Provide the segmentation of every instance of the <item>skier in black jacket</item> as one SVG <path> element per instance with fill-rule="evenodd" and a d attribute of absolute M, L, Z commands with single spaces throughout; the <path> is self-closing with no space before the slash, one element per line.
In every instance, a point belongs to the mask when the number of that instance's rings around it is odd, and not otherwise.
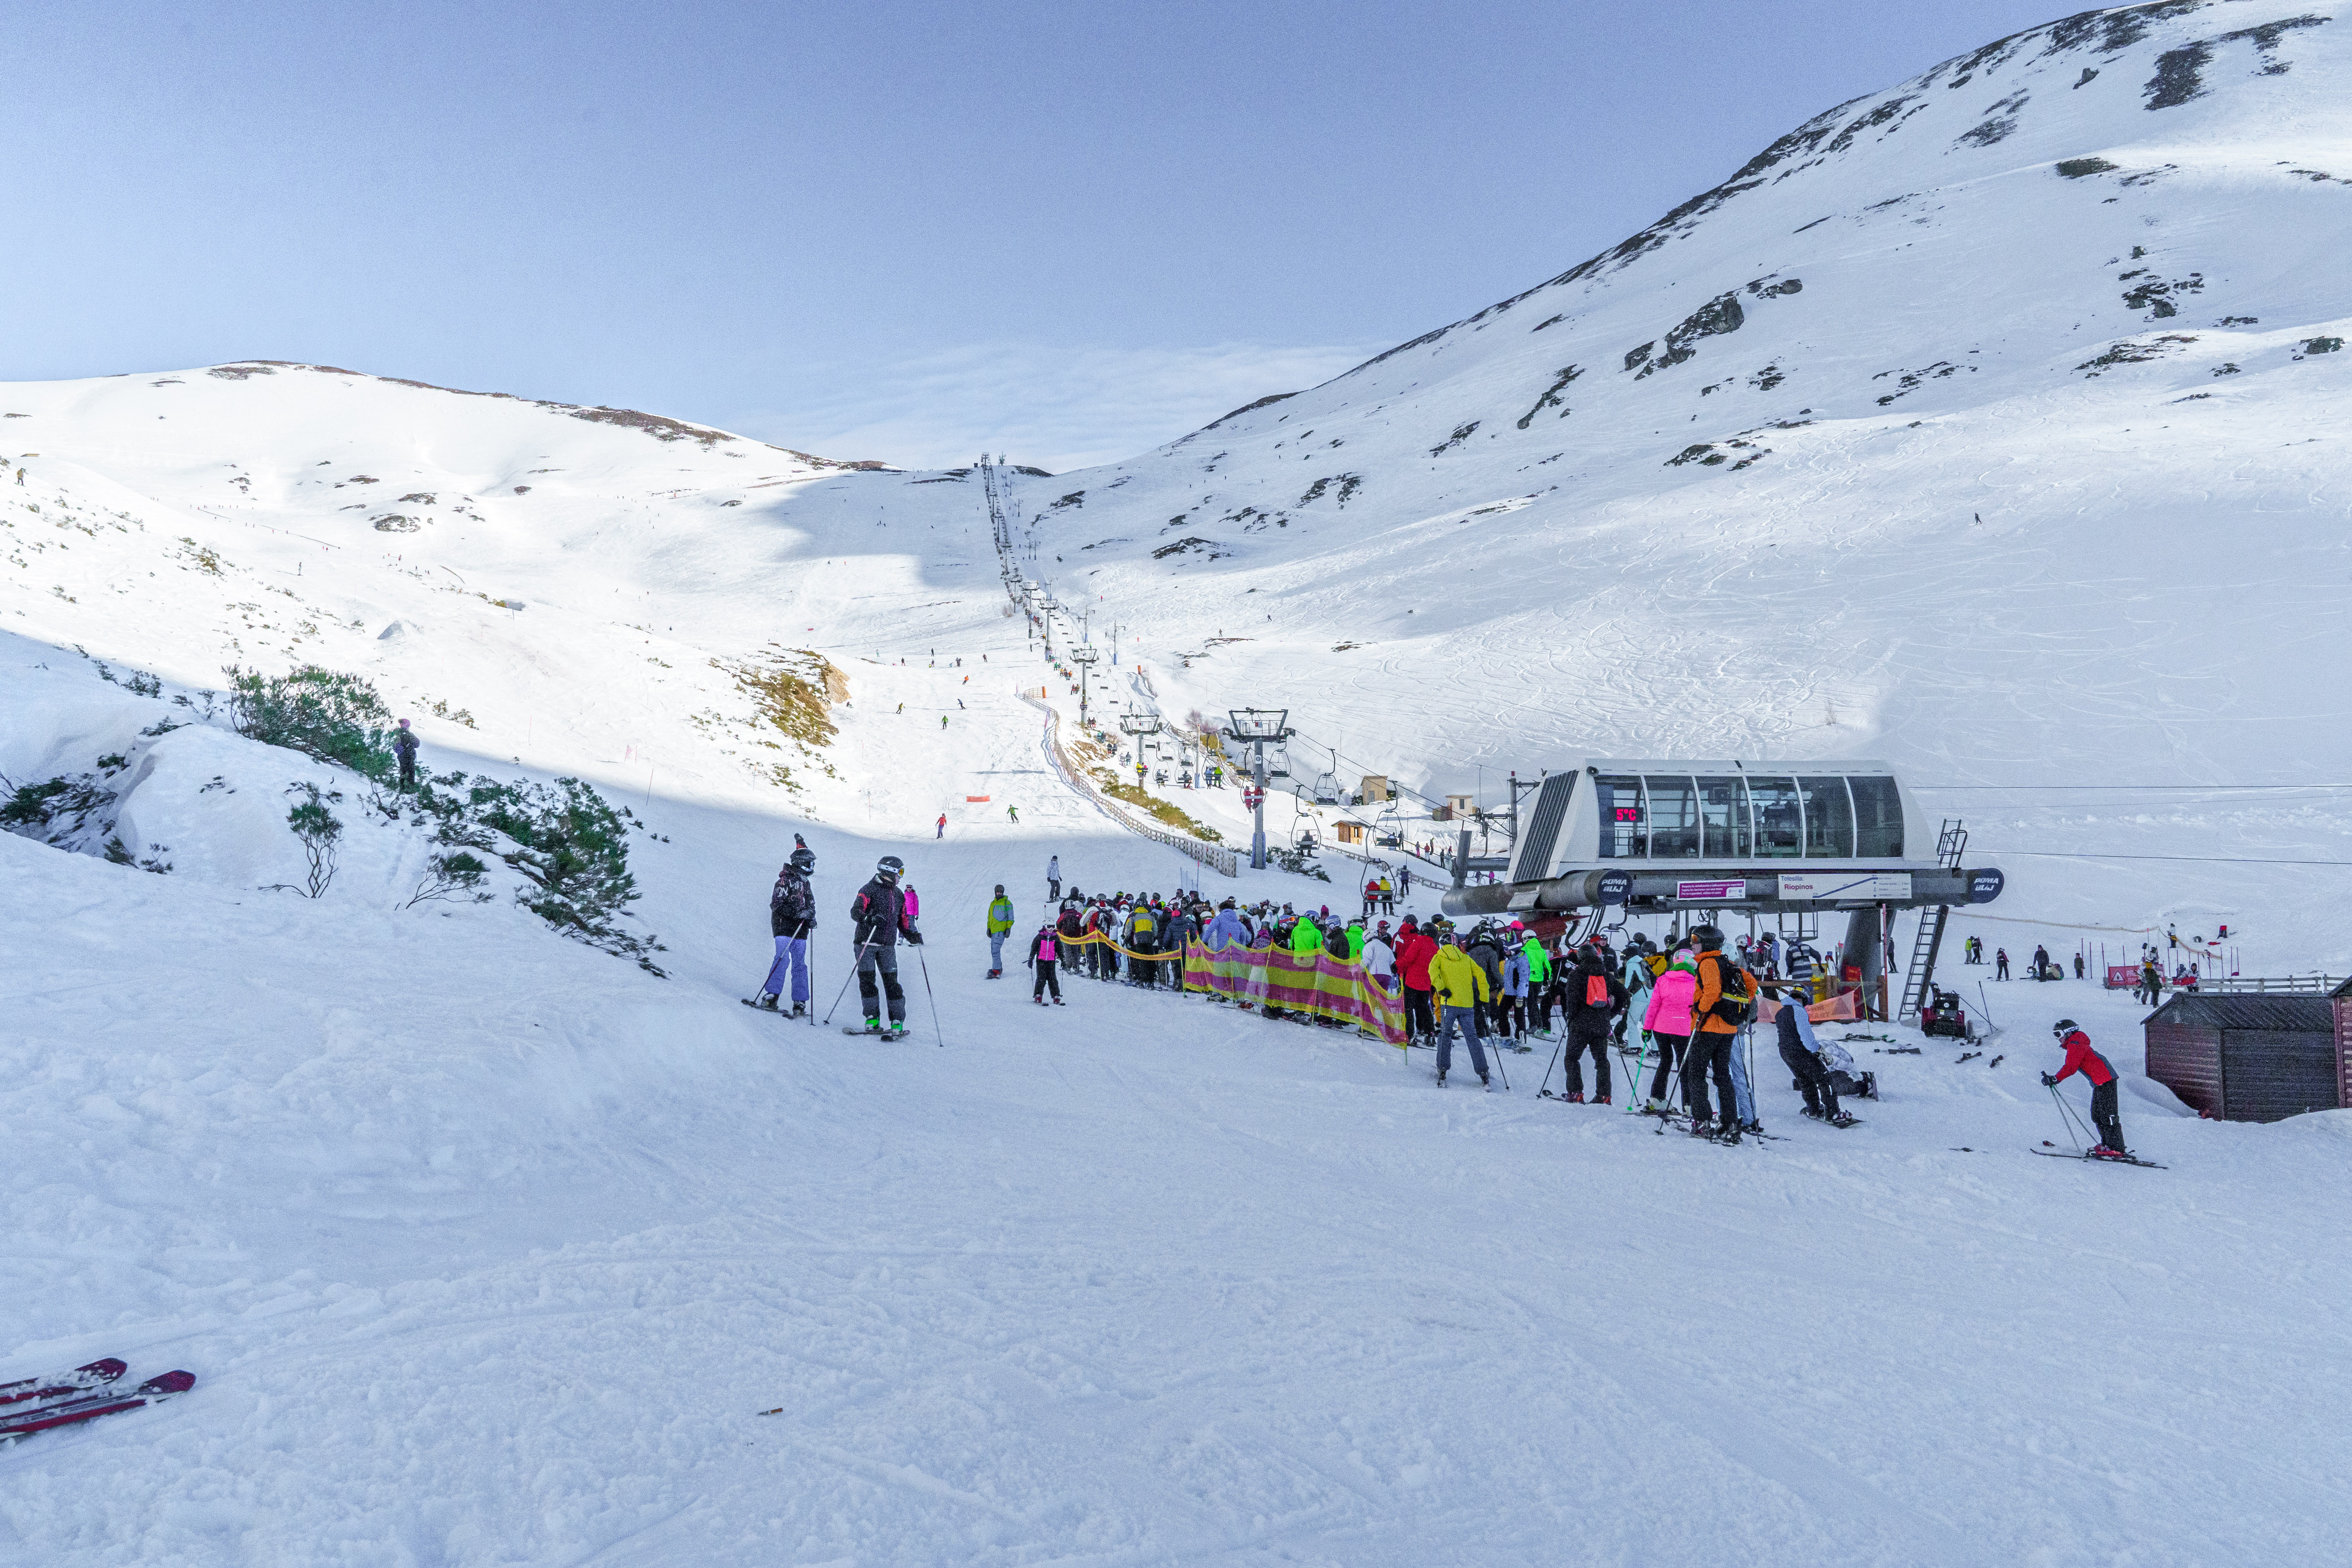
<path fill-rule="evenodd" d="M 1610 1031 L 1613 1017 L 1628 1005 L 1628 994 L 1622 982 L 1612 972 L 1601 950 L 1590 946 L 1578 950 L 1575 968 L 1566 978 L 1567 1043 L 1564 1098 L 1570 1102 L 1583 1102 L 1581 1060 L 1588 1049 L 1593 1058 L 1595 1091 L 1591 1103 L 1611 1104 Z"/>
<path fill-rule="evenodd" d="M 883 857 L 875 874 L 855 897 L 850 911 L 856 951 L 857 976 L 867 1032 L 883 1033 L 883 999 L 887 997 L 890 1034 L 902 1037 L 906 1031 L 906 1004 L 898 975 L 896 946 L 902 935 L 909 943 L 920 945 L 922 937 L 907 913 L 905 895 L 898 885 L 905 866 L 898 856 Z"/>
<path fill-rule="evenodd" d="M 771 895 L 771 920 L 776 952 L 773 963 L 755 1005 L 769 1011 L 777 1010 L 788 974 L 792 990 L 791 1017 L 803 1016 L 811 998 L 806 941 L 815 928 L 814 896 L 809 877 L 814 867 L 814 855 L 802 842 L 781 871 Z"/>

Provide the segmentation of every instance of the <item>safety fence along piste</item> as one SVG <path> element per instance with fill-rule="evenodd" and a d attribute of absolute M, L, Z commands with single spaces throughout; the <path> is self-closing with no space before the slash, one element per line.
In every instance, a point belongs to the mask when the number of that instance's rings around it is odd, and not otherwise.
<path fill-rule="evenodd" d="M 1045 750 L 1059 773 L 1071 786 L 1094 802 L 1111 819 L 1130 832 L 1170 847 L 1191 858 L 1227 877 L 1238 876 L 1238 862 L 1234 850 L 1183 834 L 1141 823 L 1105 795 L 1087 775 L 1066 756 L 1058 739 L 1058 714 L 1049 704 L 1024 690 L 1021 698 L 1046 712 Z"/>
<path fill-rule="evenodd" d="M 1300 1015 L 1355 1026 L 1401 1050 L 1407 1045 L 1406 1018 L 1402 1000 L 1388 994 L 1360 961 L 1340 960 L 1327 952 L 1300 954 L 1283 948 L 1232 943 L 1214 952 L 1196 942 L 1188 942 L 1182 955 L 1182 990 L 1213 994 L 1274 1013 Z M 1136 963 L 1160 964 L 1174 961 L 1175 953 L 1132 951 L 1100 933 L 1058 939 L 1064 948 L 1103 946 Z"/>

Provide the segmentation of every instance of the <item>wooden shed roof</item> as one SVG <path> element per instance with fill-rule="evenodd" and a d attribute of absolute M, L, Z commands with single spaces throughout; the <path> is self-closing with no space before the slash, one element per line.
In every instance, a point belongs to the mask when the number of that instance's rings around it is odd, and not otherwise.
<path fill-rule="evenodd" d="M 2145 1022 L 2232 1029 L 2307 1032 L 2326 1032 L 2333 1028 L 2333 1010 L 2328 998 L 2315 995 L 2202 994 L 2177 993 Z"/>

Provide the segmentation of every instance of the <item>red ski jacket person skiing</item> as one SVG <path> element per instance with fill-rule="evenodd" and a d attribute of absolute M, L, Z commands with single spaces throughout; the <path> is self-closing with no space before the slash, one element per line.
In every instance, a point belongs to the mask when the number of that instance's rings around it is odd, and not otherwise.
<path fill-rule="evenodd" d="M 2119 1120 L 2117 1078 L 2110 1063 L 2091 1047 L 2086 1034 L 2071 1018 L 2060 1020 L 2053 1028 L 2066 1054 L 2060 1072 L 2042 1075 L 2044 1085 L 2054 1089 L 2059 1082 L 2079 1071 L 2093 1086 L 2091 1103 L 2092 1119 L 2098 1131 L 2102 1142 L 2090 1152 L 2099 1157 L 2127 1157 Z"/>

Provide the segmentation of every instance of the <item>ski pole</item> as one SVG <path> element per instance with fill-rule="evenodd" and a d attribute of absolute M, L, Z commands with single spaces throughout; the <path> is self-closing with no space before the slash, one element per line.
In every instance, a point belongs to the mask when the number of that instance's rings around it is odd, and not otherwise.
<path fill-rule="evenodd" d="M 850 979 L 854 977 L 862 963 L 864 955 L 873 941 L 870 937 L 866 942 L 861 942 L 855 956 L 851 976 L 845 976 L 844 984 L 836 996 L 835 1002 L 829 1007 L 824 1022 L 828 1025 L 840 1002 L 845 994 Z"/>
<path fill-rule="evenodd" d="M 2080 1120 L 2053 1084 L 2048 1088 L 2062 1112 L 2062 1117 L 2066 1124 L 2070 1138 L 2077 1143 L 2076 1152 L 2080 1153 L 2083 1137 L 2087 1135 L 2087 1130 L 2078 1135 L 2076 1129 L 2081 1126 Z"/>
<path fill-rule="evenodd" d="M 928 1002 L 934 1017 L 935 1037 L 939 1046 L 944 1049 L 944 1038 L 937 1011 L 935 994 L 929 980 L 927 960 L 922 951 L 922 944 L 917 943 L 919 968 L 924 979 Z"/>
<path fill-rule="evenodd" d="M 1651 1037 L 1649 1030 L 1643 1029 L 1642 1033 L 1642 1044 L 1638 1053 L 1632 1080 L 1628 1087 L 1627 1114 L 1637 1114 L 1642 1101 L 1641 1087 L 1645 1070 L 1646 1058 Z"/>
<path fill-rule="evenodd" d="M 1549 1096 L 1549 1079 L 1558 1062 L 1565 1041 L 1556 1045 L 1553 1058 L 1548 1066 L 1547 1072 L 1539 1089 L 1539 1098 Z"/>

